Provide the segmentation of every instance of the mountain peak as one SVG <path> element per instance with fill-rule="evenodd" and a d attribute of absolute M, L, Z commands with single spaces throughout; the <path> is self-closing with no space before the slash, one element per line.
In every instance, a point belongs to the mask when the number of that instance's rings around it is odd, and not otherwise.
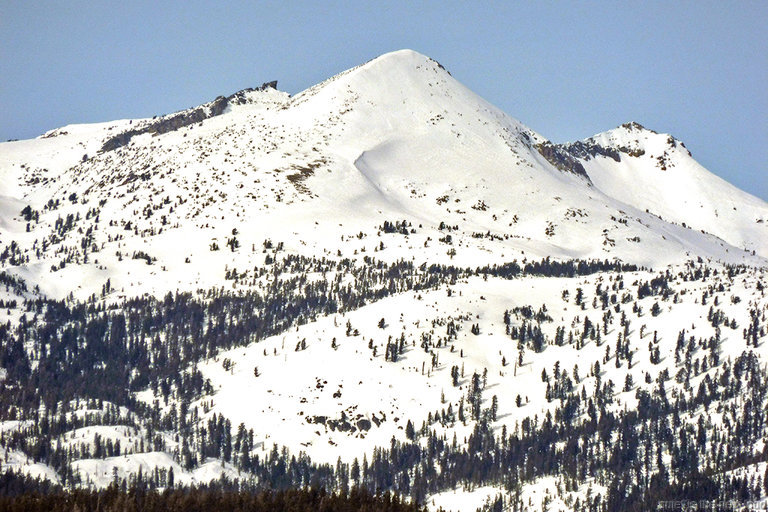
<path fill-rule="evenodd" d="M 395 69 L 400 68 L 409 69 L 427 64 L 433 64 L 447 72 L 443 66 L 433 59 L 416 51 L 409 49 L 402 49 L 383 54 L 369 61 L 361 68 L 372 67 L 388 69 Z"/>
<path fill-rule="evenodd" d="M 690 156 L 690 153 L 682 142 L 670 134 L 657 132 L 633 121 L 623 124 L 616 128 L 596 135 L 586 140 L 607 147 L 615 148 L 621 152 L 636 156 L 648 152 L 652 153 L 669 152 L 681 147 L 683 152 Z"/>
<path fill-rule="evenodd" d="M 405 48 L 384 53 L 368 62 L 381 62 L 394 61 L 392 62 L 405 61 L 414 59 L 423 60 L 430 60 L 430 58 L 412 49 Z"/>
<path fill-rule="evenodd" d="M 630 121 L 632 122 L 624 123 L 615 129 L 623 129 L 627 131 L 649 132 L 654 133 L 658 133 L 653 130 L 648 129 L 639 123 L 634 121 Z"/>
<path fill-rule="evenodd" d="M 378 82 L 385 81 L 390 82 L 385 86 L 390 86 L 399 83 L 407 83 L 411 86 L 417 85 L 421 87 L 426 86 L 433 74 L 451 75 L 440 63 L 431 58 L 416 51 L 408 49 L 403 49 L 383 54 L 361 65 L 341 73 L 337 77 L 347 76 L 352 77 L 365 77 L 376 85 L 385 85 Z"/>
<path fill-rule="evenodd" d="M 649 477 L 668 475 L 667 461 L 694 472 L 676 471 L 683 490 L 699 466 L 715 467 L 716 442 L 668 443 L 643 426 L 662 424 L 679 411 L 681 430 L 698 428 L 697 436 L 744 448 L 725 461 L 732 472 L 712 475 L 711 481 L 750 479 L 765 466 L 750 447 L 768 436 L 768 425 L 758 421 L 766 409 L 767 323 L 768 205 L 717 178 L 689 157 L 675 139 L 631 122 L 577 143 L 555 145 L 467 89 L 435 61 L 413 50 L 398 50 L 337 75 L 291 98 L 270 82 L 186 110 L 154 118 L 67 127 L 33 140 L 0 143 L 0 411 L 2 466 L 20 490 L 44 485 L 20 478 L 22 472 L 74 488 L 106 488 L 138 482 L 146 489 L 189 487 L 211 480 L 212 495 L 234 480 L 304 486 L 306 475 L 332 491 L 357 480 L 359 460 L 390 461 L 388 482 L 370 470 L 362 485 L 409 496 L 411 505 L 471 510 L 493 501 L 556 508 L 583 499 L 603 508 L 653 508 L 654 503 L 615 499 L 640 462 Z M 557 485 L 573 457 L 547 451 L 546 471 L 529 476 L 516 451 L 520 444 L 505 434 L 477 448 L 466 432 L 512 432 L 528 421 L 527 446 L 577 446 L 579 460 L 587 460 L 593 448 L 624 453 L 623 439 L 671 454 L 660 462 L 641 454 L 619 466 L 603 457 L 563 494 Z M 506 459 L 517 486 L 512 495 L 499 485 L 498 470 L 481 481 L 455 463 L 471 456 L 486 468 Z M 601 399 L 601 411 L 616 418 L 606 437 L 582 404 L 587 393 Z M 746 437 L 719 425 L 742 418 L 756 428 Z M 668 356 L 687 330 L 694 331 L 684 359 Z M 537 418 L 552 416 L 574 428 L 538 428 Z M 438 436 L 457 442 L 435 444 L 434 457 L 422 456 L 421 446 Z M 426 479 L 413 479 L 431 459 L 445 461 Z M 664 389 L 689 405 L 664 408 Z M 712 423 L 701 401 L 728 412 Z M 619 330 L 615 351 L 599 338 Z M 280 471 L 300 456 L 302 473 Z M 725 482 L 712 495 L 726 495 L 736 487 Z M 455 485 L 483 485 L 462 496 Z M 740 409 L 743 394 L 761 399 Z M 638 485 L 631 492 L 642 496 L 650 490 Z M 597 435 L 607 442 L 581 443 Z"/>
<path fill-rule="evenodd" d="M 677 150 L 681 151 L 691 157 L 690 153 L 682 142 L 669 134 L 660 133 L 645 127 L 638 122 L 632 121 L 621 125 L 613 129 L 599 133 L 583 140 L 564 144 L 564 148 L 573 155 L 587 160 L 598 155 L 610 158 L 618 162 L 623 154 L 630 157 L 638 157 L 648 154 L 664 154 Z"/>

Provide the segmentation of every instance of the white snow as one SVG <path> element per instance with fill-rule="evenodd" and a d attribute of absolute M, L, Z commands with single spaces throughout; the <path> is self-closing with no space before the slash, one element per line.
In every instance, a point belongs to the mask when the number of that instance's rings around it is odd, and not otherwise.
<path fill-rule="evenodd" d="M 766 264 L 767 204 L 735 189 L 696 164 L 679 144 L 668 151 L 671 168 L 660 172 L 655 157 L 667 139 L 647 132 L 625 134 L 620 130 L 596 138 L 602 145 L 630 144 L 623 138 L 638 137 L 647 154 L 639 158 L 624 157 L 619 164 L 601 156 L 584 162 L 595 186 L 582 177 L 554 168 L 534 147 L 545 139 L 466 89 L 431 59 L 407 49 L 382 56 L 292 97 L 271 89 L 246 93 L 249 103 L 230 105 L 224 114 L 165 134 L 134 136 L 128 145 L 100 154 L 98 150 L 110 136 L 154 122 L 150 119 L 64 127 L 36 140 L 0 143 L 0 244 L 16 243 L 27 262 L 2 268 L 20 276 L 52 297 L 99 295 L 108 278 L 117 297 L 220 287 L 226 268 L 248 269 L 263 262 L 263 241 L 284 242 L 286 252 L 320 256 L 361 258 L 367 254 L 390 262 L 400 258 L 467 265 L 546 257 L 618 259 L 656 267 L 700 257 L 735 263 Z M 408 220 L 417 232 L 409 236 L 376 234 L 383 221 Z M 19 213 L 27 204 L 39 212 L 39 221 L 25 222 Z M 448 233 L 437 228 L 442 222 L 453 227 L 451 245 L 437 241 Z M 240 247 L 233 253 L 226 244 L 235 228 Z M 72 215 L 71 229 L 56 227 Z M 84 236 L 91 237 L 86 256 L 82 251 Z M 148 254 L 152 264 L 132 258 Z"/>
<path fill-rule="evenodd" d="M 104 488 L 114 481 L 115 477 L 122 479 L 136 475 L 141 471 L 144 476 L 150 476 L 156 469 L 165 471 L 174 470 L 174 485 L 189 485 L 201 483 L 206 483 L 224 476 L 230 479 L 241 477 L 239 472 L 229 464 L 215 459 L 209 459 L 198 467 L 188 471 L 181 467 L 169 454 L 162 452 L 147 452 L 100 459 L 83 459 L 73 462 L 73 471 L 80 474 L 84 485 L 97 488 Z"/>
<path fill-rule="evenodd" d="M 633 367 L 602 364 L 607 342 L 615 346 L 619 320 L 615 316 L 601 345 L 547 347 L 541 354 L 526 353 L 519 368 L 517 344 L 504 331 L 503 312 L 516 306 L 545 307 L 555 321 L 541 326 L 550 340 L 560 324 L 579 332 L 586 316 L 597 325 L 604 312 L 592 306 L 595 286 L 612 287 L 617 281 L 615 273 L 575 278 L 471 279 L 431 291 L 393 296 L 346 314 L 321 318 L 261 342 L 223 352 L 199 365 L 215 392 L 196 401 L 204 421 L 215 412 L 255 430 L 256 451 L 268 452 L 274 444 L 308 454 L 317 462 L 358 459 L 395 439 L 404 441 L 407 420 L 418 430 L 429 415 L 451 407 L 455 415 L 473 373 L 487 373 L 484 408 L 497 396 L 499 408 L 494 428 L 513 431 L 524 418 L 543 418 L 560 403 L 546 401 L 542 371 L 579 372 L 575 384 L 591 392 L 596 380 L 589 369 L 599 359 L 604 381 L 613 380 L 620 407 L 635 405 L 634 389 L 673 365 L 676 335 L 684 327 L 699 337 L 715 335 L 700 299 L 704 290 L 723 282 L 719 307 L 740 327 L 723 329 L 722 358 L 735 357 L 746 348 L 740 331 L 748 322 L 748 305 L 764 311 L 766 298 L 755 288 L 768 266 L 768 204 L 725 183 L 695 162 L 679 142 L 643 129 L 623 127 L 594 137 L 590 142 L 611 148 L 629 148 L 619 162 L 600 156 L 581 160 L 590 179 L 554 168 L 535 148 L 545 139 L 466 89 L 434 61 L 406 49 L 385 55 L 293 96 L 273 90 L 246 92 L 247 103 L 230 105 L 222 115 L 161 135 L 142 134 L 116 150 L 98 152 L 108 137 L 153 122 L 148 119 L 62 127 L 34 140 L 0 143 L 0 251 L 15 246 L 22 262 L 6 260 L 0 270 L 27 280 L 30 297 L 38 292 L 55 298 L 100 296 L 109 279 L 106 303 L 147 293 L 161 296 L 170 291 L 240 290 L 263 287 L 270 277 L 254 278 L 254 267 L 264 267 L 266 258 L 297 254 L 322 258 L 440 263 L 466 267 L 545 258 L 596 258 L 636 263 L 654 270 L 622 274 L 625 289 L 611 291 L 619 296 L 666 269 L 674 275 L 699 257 L 721 270 L 721 263 L 744 263 L 754 267 L 734 281 L 722 273 L 706 282 L 673 281 L 680 302 L 661 301 L 661 315 L 649 315 L 657 296 L 636 301 L 643 312 L 630 314 Z M 230 465 L 211 460 L 192 471 L 184 471 L 171 453 L 149 452 L 75 461 L 87 484 L 103 487 L 119 476 L 173 468 L 177 483 L 199 482 L 237 473 Z M 92 443 L 95 435 L 133 447 L 144 433 L 126 425 L 84 427 L 62 435 L 62 444 Z M 471 510 L 501 490 L 483 487 L 440 493 L 430 498 L 436 505 Z M 523 488 L 523 500 L 533 511 L 559 482 L 544 478 Z M 7 464 L 56 480 L 51 468 L 29 463 L 19 452 L 9 452 Z M 472 422 L 429 426 L 462 444 L 472 429 Z M 397 362 L 384 361 L 385 346 L 405 338 L 405 351 Z M 650 365 L 648 344 L 654 330 L 659 334 L 662 363 Z M 408 235 L 383 233 L 382 223 L 407 220 Z M 18 321 L 20 310 L 1 308 L 0 321 Z M 451 385 L 451 367 L 464 368 L 458 387 Z M 585 307 L 576 306 L 572 295 L 578 287 L 584 289 Z M 20 212 L 29 205 L 40 217 L 27 222 Z M 460 327 L 456 339 L 447 340 L 447 323 Z M 147 389 L 136 396 L 150 404 L 157 398 Z M 549 510 L 565 510 L 571 505 L 553 499 Z M 224 281 L 224 274 L 235 269 L 245 278 Z M 17 422 L 3 422 L 0 432 L 24 427 Z M 636 386 L 623 392 L 626 375 L 631 374 Z M 3 300 L 26 298 L 1 289 Z M 479 325 L 480 335 L 470 334 L 471 324 Z M 227 244 L 235 238 L 240 246 L 232 251 Z M 347 321 L 359 334 L 347 335 Z M 765 358 L 768 343 L 756 349 Z"/>
<path fill-rule="evenodd" d="M 496 496 L 506 494 L 503 490 L 490 486 L 482 486 L 469 490 L 461 488 L 445 491 L 429 496 L 426 501 L 427 504 L 431 510 L 437 510 L 441 509 L 445 512 L 462 512 L 475 510 L 486 504 L 491 500 L 495 500 Z"/>
<path fill-rule="evenodd" d="M 648 210 L 664 219 L 714 234 L 732 245 L 753 250 L 764 256 L 768 256 L 768 220 L 765 209 L 765 202 L 738 189 L 705 169 L 693 159 L 681 142 L 666 134 L 658 134 L 631 124 L 591 137 L 594 142 L 606 147 L 624 147 L 644 151 L 643 155 L 633 157 L 623 154 L 620 163 L 601 155 L 583 163 L 596 186 L 603 192 L 640 210 Z"/>
<path fill-rule="evenodd" d="M 39 478 L 56 483 L 60 482 L 59 476 L 53 468 L 44 464 L 38 462 L 34 462 L 29 456 L 20 451 L 14 450 L 10 450 L 4 447 L 0 447 L 0 460 L 4 472 L 9 470 L 20 471 L 24 474 L 32 478 Z"/>
<path fill-rule="evenodd" d="M 636 406 L 635 388 L 645 385 L 646 372 L 653 382 L 664 368 L 675 376 L 674 348 L 681 329 L 698 338 L 715 336 L 715 330 L 706 319 L 715 297 L 700 305 L 701 292 L 722 281 L 725 291 L 716 293 L 718 308 L 737 323 L 737 328 L 721 327 L 721 359 L 734 358 L 748 348 L 740 332 L 749 321 L 749 309 L 731 301 L 732 295 L 755 301 L 755 283 L 764 272 L 731 282 L 724 275 L 707 282 L 674 281 L 672 285 L 682 302 L 674 305 L 655 296 L 637 300 L 635 283 L 652 280 L 654 273 L 639 272 L 571 278 L 531 277 L 513 280 L 472 278 L 467 282 L 423 293 L 407 293 L 382 300 L 345 315 L 332 315 L 250 345 L 226 351 L 197 367 L 214 383 L 214 394 L 199 401 L 208 413 L 222 413 L 236 426 L 241 422 L 255 430 L 256 447 L 267 453 L 273 444 L 309 454 L 314 460 L 332 463 L 339 457 L 347 461 L 371 454 L 375 446 L 387 446 L 393 437 L 405 442 L 405 423 L 410 418 L 417 431 L 430 413 L 441 412 L 450 404 L 455 415 L 473 374 L 488 372 L 483 407 L 489 407 L 494 394 L 498 399 L 498 418 L 495 429 L 513 431 L 522 419 L 536 415 L 541 419 L 561 403 L 557 400 L 546 402 L 542 370 L 553 379 L 555 366 L 572 378 L 576 389 L 584 387 L 591 395 L 596 379 L 589 373 L 594 362 L 600 361 L 602 382 L 614 382 L 618 408 Z M 517 343 L 505 334 L 504 310 L 531 304 L 535 311 L 544 305 L 554 322 L 541 324 L 547 339 L 554 339 L 556 326 L 570 326 L 578 337 L 586 316 L 595 325 L 602 324 L 603 309 L 592 306 L 596 285 L 611 289 L 615 276 L 620 276 L 625 286 L 617 295 L 631 292 L 640 309 L 639 315 L 625 305 L 631 327 L 629 338 L 633 356 L 631 369 L 626 362 L 616 368 L 613 357 L 604 362 L 607 345 L 615 350 L 620 315 L 614 315 L 600 345 L 588 340 L 584 347 L 548 345 L 540 354 L 527 350 L 519 368 Z M 345 416 L 353 427 L 359 419 L 384 420 L 366 430 L 342 431 L 306 418 L 320 416 L 338 420 Z M 403 335 L 407 349 L 398 362 L 384 361 L 385 345 Z M 438 424 L 430 425 L 451 438 L 455 432 L 462 443 L 473 427 L 457 421 L 444 428 Z M 657 365 L 650 364 L 649 343 L 657 331 L 662 362 Z M 459 387 L 453 387 L 449 373 L 454 365 L 464 369 Z M 460 328 L 456 340 L 447 340 L 446 326 L 451 319 Z M 574 296 L 578 287 L 584 291 L 585 309 L 576 305 Z M 430 354 L 420 347 L 424 336 L 431 337 Z M 662 312 L 655 317 L 649 312 L 656 301 L 662 305 Z M 628 373 L 635 383 L 628 392 L 623 390 Z M 347 322 L 360 334 L 347 336 Z M 477 323 L 481 334 L 471 335 L 470 326 Z M 768 344 L 762 344 L 756 351 L 765 357 Z M 758 298 L 756 308 L 765 308 L 765 298 Z M 704 373 L 692 379 L 691 386 L 697 386 Z M 437 366 L 433 368 L 431 352 L 437 354 Z M 515 405 L 517 395 L 522 396 L 522 407 Z M 567 301 L 561 297 L 564 290 L 571 292 Z M 383 317 L 386 324 L 384 330 L 377 326 Z M 303 339 L 307 349 L 299 349 Z M 523 322 L 513 318 L 514 326 Z"/>

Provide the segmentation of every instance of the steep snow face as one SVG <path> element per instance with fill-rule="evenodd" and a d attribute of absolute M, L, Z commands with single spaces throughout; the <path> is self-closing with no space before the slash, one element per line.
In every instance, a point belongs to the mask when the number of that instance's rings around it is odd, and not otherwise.
<path fill-rule="evenodd" d="M 488 103 L 458 82 L 437 62 L 411 50 L 401 50 L 383 56 L 299 94 L 289 103 L 290 117 L 305 123 L 309 120 L 341 120 L 329 131 L 334 142 L 329 151 L 339 160 L 352 164 L 376 191 L 401 204 L 404 196 L 410 196 L 414 185 L 433 192 L 482 187 L 482 182 L 503 184 L 506 189 L 500 194 L 508 204 L 510 189 L 529 174 L 525 168 L 537 167 L 541 188 L 556 189 L 573 184 L 546 161 L 534 147 L 545 139 Z M 423 210 L 427 201 L 419 200 L 418 210 Z"/>
<path fill-rule="evenodd" d="M 2 267 L 38 285 L 47 295 L 87 297 L 108 287 L 126 296 L 217 287 L 228 270 L 263 264 L 265 242 L 284 242 L 286 252 L 358 259 L 375 252 L 378 259 L 475 265 L 527 258 L 615 258 L 648 266 L 662 266 L 697 257 L 734 263 L 765 264 L 764 219 L 768 220 L 768 206 L 723 184 L 729 204 L 721 206 L 716 179 L 700 192 L 686 185 L 686 203 L 678 207 L 652 193 L 652 185 L 634 188 L 615 176 L 677 172 L 682 165 L 682 148 L 667 150 L 670 170 L 655 170 L 656 155 L 665 155 L 650 136 L 636 143 L 618 132 L 593 141 L 592 146 L 629 147 L 618 162 L 572 146 L 556 146 L 469 91 L 436 62 L 409 49 L 385 55 L 329 79 L 293 97 L 268 87 L 237 93 L 185 111 L 153 119 L 65 127 L 33 140 L 0 144 L 0 251 L 10 248 Z M 381 233 L 383 222 L 406 220 L 414 229 L 406 235 Z M 703 224 L 707 218 L 686 213 L 694 200 L 721 222 L 713 229 Z M 691 160 L 686 160 L 697 173 L 709 175 Z M 740 248 L 758 249 L 756 257 Z"/>
<path fill-rule="evenodd" d="M 520 135 L 542 143 L 545 139 L 481 98 L 454 79 L 439 63 L 412 50 L 402 50 L 387 54 L 341 74 L 301 93 L 292 99 L 289 105 L 300 119 L 321 118 L 336 114 L 343 116 L 345 137 L 343 141 L 356 150 L 376 145 L 395 136 L 407 134 L 417 139 L 421 137 L 436 137 L 435 132 L 445 131 L 434 128 L 446 125 L 452 128 L 449 132 L 455 138 L 467 137 L 472 141 L 473 136 L 482 139 L 502 139 L 504 135 L 499 130 L 506 131 L 505 142 L 521 147 Z M 458 141 L 463 146 L 467 141 Z"/>
<path fill-rule="evenodd" d="M 593 147 L 591 154 L 582 152 L 583 164 L 596 187 L 606 194 L 641 210 L 646 210 L 666 220 L 710 233 L 734 246 L 747 249 L 763 256 L 768 256 L 768 205 L 763 201 L 742 191 L 711 173 L 694 160 L 682 142 L 669 135 L 656 133 L 635 123 L 631 123 L 597 135 L 580 143 L 588 148 Z M 578 143 L 569 148 L 581 149 Z M 608 149 L 601 152 L 597 148 Z"/>

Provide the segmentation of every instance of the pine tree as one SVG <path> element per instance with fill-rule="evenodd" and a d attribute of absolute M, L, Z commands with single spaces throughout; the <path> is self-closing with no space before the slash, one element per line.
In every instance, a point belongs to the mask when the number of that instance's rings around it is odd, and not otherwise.
<path fill-rule="evenodd" d="M 406 428 L 405 430 L 406 438 L 410 440 L 410 441 L 414 441 L 415 439 L 415 433 L 413 424 L 410 419 L 407 422 Z"/>

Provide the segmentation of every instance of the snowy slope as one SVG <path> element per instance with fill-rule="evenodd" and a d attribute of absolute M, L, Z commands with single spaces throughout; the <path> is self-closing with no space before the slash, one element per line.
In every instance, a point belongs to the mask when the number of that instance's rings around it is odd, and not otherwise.
<path fill-rule="evenodd" d="M 413 51 L 403 50 L 379 57 L 291 97 L 267 85 L 158 118 L 64 127 L 33 140 L 0 144 L 0 250 L 3 275 L 1 323 L 48 322 L 29 299 L 39 293 L 74 304 L 92 298 L 87 310 L 120 315 L 133 297 L 188 290 L 209 301 L 253 290 L 264 295 L 292 278 L 307 286 L 316 281 L 365 288 L 370 272 L 336 275 L 317 262 L 351 260 L 348 270 L 372 270 L 377 261 L 451 265 L 459 269 L 548 258 L 618 260 L 648 267 L 629 272 L 600 272 L 573 278 L 528 274 L 507 279 L 467 272 L 429 288 L 364 297 L 358 304 L 327 316 L 285 317 L 281 330 L 253 332 L 231 344 L 220 343 L 175 373 L 186 376 L 201 372 L 202 392 L 186 398 L 169 378 L 149 382 L 150 368 L 134 368 L 139 384 L 126 403 L 145 402 L 154 419 L 81 396 L 49 413 L 69 420 L 50 442 L 68 450 L 81 485 L 106 486 L 115 479 L 152 474 L 163 487 L 172 473 L 177 483 L 197 483 L 219 478 L 250 478 L 232 462 L 196 452 L 215 418 L 231 421 L 231 434 L 248 430 L 252 455 L 265 460 L 284 446 L 293 457 L 303 453 L 318 463 L 371 459 L 376 449 L 412 441 L 425 445 L 429 430 L 464 449 L 477 423 L 470 411 L 477 380 L 482 383 L 479 403 L 494 434 L 511 433 L 554 414 L 571 391 L 591 398 L 607 392 L 616 411 L 638 407 L 638 393 L 665 382 L 671 393 L 682 393 L 720 375 L 722 364 L 752 350 L 762 362 L 768 355 L 764 329 L 750 343 L 747 329 L 765 321 L 768 205 L 724 182 L 696 163 L 679 140 L 630 124 L 580 142 L 556 146 L 459 84 L 440 64 Z M 518 497 L 495 485 L 457 487 L 432 494 L 427 502 L 451 510 L 470 510 L 497 500 L 523 500 L 532 509 L 569 510 L 577 500 L 607 490 L 596 478 L 567 481 L 546 473 L 522 484 Z M 11 432 L 33 432 L 31 425 L 12 417 L 0 424 L 9 466 L 54 480 L 64 476 L 28 457 L 8 440 Z M 147 330 L 129 341 L 150 353 L 151 368 L 180 350 Z M 511 332 L 535 322 L 525 313 L 537 311 L 544 344 L 535 351 Z M 33 367 L 47 348 L 25 339 Z M 229 312 L 217 327 L 238 328 L 242 313 Z M 312 263 L 281 266 L 281 259 L 296 255 L 315 257 Z M 692 425 L 706 414 L 698 410 L 677 420 Z M 716 426 L 726 414 L 706 412 L 707 421 Z M 64 338 L 61 331 L 52 335 L 49 347 Z M 302 302 L 301 292 L 280 299 Z M 665 286 L 642 287 L 655 278 Z M 23 277 L 26 288 L 7 276 Z M 10 373 L 0 367 L 0 382 Z M 586 419 L 586 407 L 574 421 Z"/>
<path fill-rule="evenodd" d="M 567 147 L 582 157 L 583 164 L 594 184 L 604 193 L 638 209 L 652 212 L 666 220 L 711 233 L 737 247 L 742 247 L 765 256 L 768 252 L 768 220 L 764 201 L 744 192 L 709 172 L 694 160 L 682 142 L 669 135 L 656 133 L 635 123 L 629 123 Z"/>
<path fill-rule="evenodd" d="M 390 53 L 332 78 L 293 97 L 269 87 L 244 91 L 190 110 L 154 119 L 66 127 L 34 140 L 0 144 L 1 244 L 16 243 L 17 257 L 2 261 L 3 267 L 41 287 L 43 292 L 55 297 L 99 294 L 109 278 L 111 289 L 125 296 L 214 287 L 230 267 L 253 267 L 266 240 L 283 243 L 289 252 L 357 257 L 376 248 L 378 258 L 392 261 L 403 257 L 468 265 L 526 258 L 616 258 L 654 267 L 698 257 L 729 262 L 763 264 L 767 204 L 737 191 L 686 159 L 704 189 L 688 188 L 687 202 L 673 208 L 668 200 L 644 201 L 651 187 L 629 188 L 619 179 L 639 168 L 646 173 L 656 172 L 651 148 L 643 159 L 624 159 L 612 167 L 601 158 L 581 159 L 520 124 L 464 87 L 436 62 L 411 50 Z M 407 220 L 416 231 L 410 237 L 388 236 L 375 240 L 384 221 Z M 693 202 L 714 213 L 709 217 L 686 213 Z M 436 242 L 445 236 L 440 223 L 453 227 L 450 244 Z M 729 207 L 713 204 L 721 188 Z M 28 205 L 32 210 L 30 223 L 19 214 Z M 235 229 L 238 248 L 228 251 Z M 756 249 L 756 257 L 741 248 Z"/>
<path fill-rule="evenodd" d="M 544 399 L 546 387 L 541 378 L 542 369 L 552 375 L 555 364 L 567 375 L 580 374 L 577 387 L 595 385 L 589 369 L 595 361 L 601 361 L 619 333 L 619 314 L 609 319 L 602 343 L 591 342 L 579 349 L 572 345 L 547 347 L 542 353 L 523 352 L 523 365 L 517 365 L 521 352 L 505 332 L 504 310 L 531 305 L 535 311 L 544 306 L 553 320 L 542 327 L 549 340 L 554 340 L 557 325 L 570 325 L 577 333 L 587 316 L 597 325 L 605 318 L 594 290 L 613 286 L 612 279 L 626 283 L 625 295 L 634 296 L 628 284 L 653 279 L 652 273 L 629 273 L 612 276 L 603 274 L 582 278 L 477 279 L 424 294 L 408 293 L 385 299 L 347 314 L 325 317 L 278 336 L 220 354 L 198 367 L 214 384 L 214 396 L 201 399 L 211 410 L 260 431 L 256 444 L 267 453 L 274 443 L 307 453 L 315 460 L 332 463 L 340 456 L 347 460 L 386 445 L 392 437 L 405 441 L 405 421 L 410 418 L 418 429 L 429 414 L 451 407 L 456 414 L 473 373 L 487 373 L 485 407 L 498 395 L 498 428 L 505 424 L 510 432 L 525 417 L 552 411 L 559 402 Z M 619 393 L 629 373 L 636 383 L 642 383 L 647 372 L 654 380 L 664 368 L 675 375 L 674 348 L 678 332 L 697 324 L 694 335 L 708 338 L 716 332 L 706 321 L 711 304 L 699 304 L 696 298 L 712 285 L 728 284 L 726 291 L 716 294 L 727 317 L 735 319 L 739 327 L 749 324 L 749 313 L 741 304 L 730 301 L 730 296 L 751 297 L 760 272 L 741 285 L 722 276 L 707 283 L 687 284 L 679 279 L 672 288 L 690 298 L 677 305 L 665 305 L 659 316 L 650 315 L 655 296 L 638 301 L 639 311 L 628 318 L 632 325 L 630 338 L 635 363 L 615 367 L 611 357 L 604 367 L 603 381 L 613 380 Z M 747 348 L 738 329 L 723 329 L 722 358 L 734 358 Z M 386 343 L 398 341 L 402 335 L 407 349 L 397 362 L 385 360 Z M 649 342 L 657 331 L 663 364 L 649 364 Z M 448 431 L 467 437 L 472 428 L 456 421 Z M 452 386 L 450 373 L 453 365 L 463 369 L 458 386 Z M 618 402 L 635 404 L 634 385 Z M 586 307 L 579 306 L 574 299 L 577 288 L 584 290 Z M 330 424 L 334 420 L 341 424 L 345 418 L 352 428 L 344 430 Z M 447 334 L 449 322 L 459 330 L 455 339 Z M 525 400 L 521 408 L 514 403 L 518 393 Z M 347 335 L 347 322 L 360 333 Z M 471 324 L 479 325 L 479 335 L 471 333 Z M 759 352 L 765 356 L 768 345 L 762 344 Z M 758 300 L 760 311 L 765 305 L 764 299 Z M 377 327 L 383 317 L 385 328 Z M 562 298 L 567 289 L 571 297 Z"/>

